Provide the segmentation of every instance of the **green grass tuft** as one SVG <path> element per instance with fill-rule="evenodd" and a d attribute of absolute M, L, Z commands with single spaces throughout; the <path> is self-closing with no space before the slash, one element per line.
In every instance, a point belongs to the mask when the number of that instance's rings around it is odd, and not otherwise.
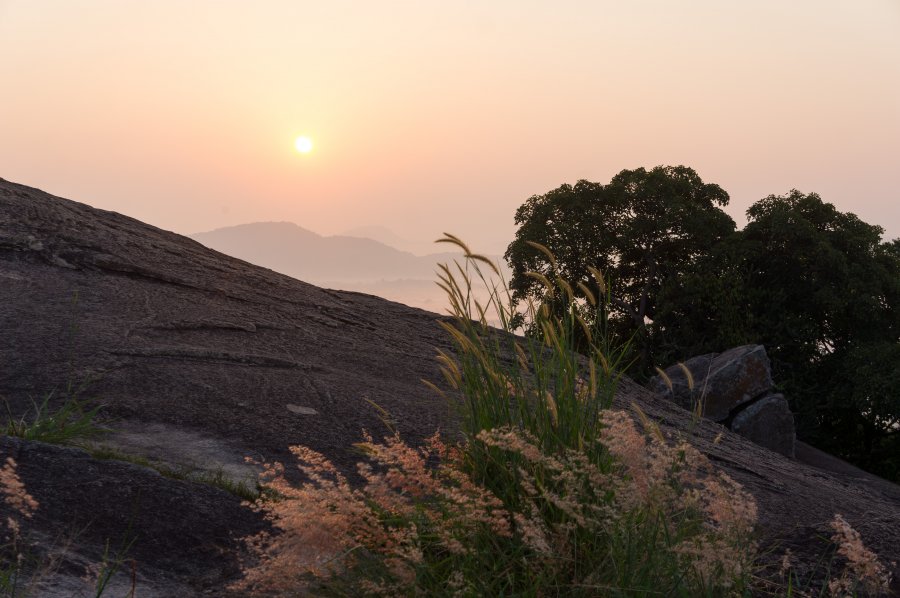
<path fill-rule="evenodd" d="M 39 441 L 54 444 L 76 444 L 82 441 L 93 439 L 106 433 L 107 429 L 98 423 L 97 418 L 101 405 L 89 409 L 85 403 L 74 397 L 68 397 L 57 410 L 51 410 L 50 406 L 54 393 L 47 394 L 41 403 L 33 402 L 33 411 L 17 418 L 12 414 L 8 401 L 3 400 L 7 416 L 4 434 L 28 440 Z"/>

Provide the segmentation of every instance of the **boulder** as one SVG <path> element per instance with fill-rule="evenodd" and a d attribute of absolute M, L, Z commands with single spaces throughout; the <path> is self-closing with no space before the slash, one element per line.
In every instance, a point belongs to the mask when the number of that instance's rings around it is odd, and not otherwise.
<path fill-rule="evenodd" d="M 672 383 L 672 390 L 658 375 L 651 380 L 650 388 L 659 394 L 666 396 L 687 409 L 693 410 L 698 400 L 703 404 L 702 416 L 720 423 L 729 418 L 735 408 L 770 392 L 774 387 L 771 372 L 770 362 L 763 346 L 759 345 L 747 345 L 734 348 L 720 354 L 710 354 L 694 357 L 684 362 L 684 366 L 692 373 L 694 383 L 691 389 L 685 371 L 677 364 L 664 370 Z"/>
<path fill-rule="evenodd" d="M 790 458 L 794 458 L 795 430 L 793 416 L 783 395 L 775 393 L 770 363 L 764 347 L 760 345 L 746 345 L 731 349 L 720 354 L 707 354 L 694 357 L 666 369 L 671 386 L 660 376 L 653 377 L 648 384 L 649 389 L 686 409 L 693 411 L 699 402 L 702 406 L 702 415 L 706 418 L 718 422 L 755 443 Z M 685 368 L 689 371 L 693 380 L 689 381 Z"/>
<path fill-rule="evenodd" d="M 736 414 L 731 423 L 730 429 L 735 432 L 759 445 L 793 459 L 795 455 L 795 435 L 794 420 L 785 397 L 781 394 L 771 394 L 753 402 Z"/>

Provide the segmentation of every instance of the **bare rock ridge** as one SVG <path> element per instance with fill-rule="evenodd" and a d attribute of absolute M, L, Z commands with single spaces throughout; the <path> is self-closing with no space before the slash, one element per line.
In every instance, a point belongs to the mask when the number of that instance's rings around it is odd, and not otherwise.
<path fill-rule="evenodd" d="M 452 434 L 453 420 L 447 405 L 421 385 L 420 379 L 441 380 L 433 357 L 436 347 L 451 349 L 435 320 L 440 316 L 366 295 L 325 290 L 218 253 L 190 240 L 131 219 L 0 179 L 0 325 L 6 341 L 0 345 L 0 394 L 18 416 L 55 388 L 58 402 L 70 382 L 105 405 L 104 414 L 115 419 L 114 446 L 172 463 L 242 474 L 243 456 L 288 461 L 287 446 L 302 443 L 329 456 L 339 467 L 350 471 L 356 459 L 350 448 L 365 427 L 378 437 L 386 431 L 372 402 L 387 411 L 404 437 L 415 442 L 441 428 Z M 114 543 L 130 524 L 140 595 L 224 595 L 224 586 L 235 576 L 239 544 L 234 539 L 262 525 L 231 496 L 207 486 L 166 479 L 137 466 L 94 459 L 79 450 L 2 439 L 0 457 L 15 456 L 24 482 L 42 505 L 32 525 L 47 542 L 70 529 L 86 530 L 69 550 L 69 575 L 44 595 L 64 595 L 78 562 L 95 558 L 107 537 Z M 687 410 L 625 379 L 615 401 L 625 409 L 635 402 L 668 432 L 681 433 L 756 496 L 760 511 L 759 536 L 777 562 L 785 546 L 813 560 L 828 547 L 817 536 L 829 534 L 827 522 L 841 512 L 884 561 L 900 562 L 900 488 L 799 443 L 796 461 L 764 448 L 705 418 L 694 425 Z M 179 546 L 179 531 L 188 530 Z"/>
<path fill-rule="evenodd" d="M 377 436 L 387 433 L 373 402 L 389 412 L 404 435 L 413 440 L 431 434 L 447 422 L 448 406 L 421 383 L 420 378 L 439 380 L 434 347 L 450 348 L 433 314 L 361 294 L 325 290 L 217 253 L 196 242 L 123 216 L 52 196 L 21 185 L 0 181 L 0 326 L 5 342 L 0 345 L 0 393 L 16 415 L 24 414 L 53 390 L 57 406 L 71 383 L 83 397 L 102 402 L 116 432 L 109 442 L 119 449 L 167 462 L 173 466 L 227 471 L 252 477 L 242 458 L 289 461 L 288 445 L 305 444 L 323 453 L 344 469 L 351 469 L 358 457 L 351 450 L 364 428 Z M 113 484 L 93 482 L 97 462 L 59 453 L 70 479 L 39 482 L 40 469 L 28 465 L 34 452 L 24 452 L 21 465 L 25 483 L 45 492 L 42 502 L 81 479 L 87 485 L 80 504 L 70 504 L 48 536 L 82 526 Z M 142 543 L 166 532 L 152 517 L 140 519 Z M 170 568 L 143 551 L 144 567 Z M 117 473 L 122 488 L 131 488 L 131 471 Z M 154 514 L 160 520 L 178 519 L 183 513 L 166 511 Z M 149 501 L 150 484 L 129 494 Z M 179 583 L 189 583 L 196 577 L 177 574 Z M 211 562 L 212 571 L 235 571 Z M 133 508 L 126 499 L 120 508 Z"/>

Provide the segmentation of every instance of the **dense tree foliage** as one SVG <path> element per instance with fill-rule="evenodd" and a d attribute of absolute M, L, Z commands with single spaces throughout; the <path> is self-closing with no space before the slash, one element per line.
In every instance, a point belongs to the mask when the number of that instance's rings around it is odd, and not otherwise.
<path fill-rule="evenodd" d="M 704 183 L 692 169 L 680 166 L 621 171 L 607 186 L 580 180 L 575 186 L 564 185 L 543 195 L 533 196 L 517 210 L 515 221 L 520 227 L 505 256 L 513 271 L 510 285 L 516 299 L 523 300 L 530 297 L 546 302 L 540 282 L 525 274 L 532 270 L 552 278 L 558 275 L 574 284 L 591 280 L 589 267 L 595 267 L 610 278 L 611 326 L 621 336 L 647 337 L 646 323 L 654 319 L 659 291 L 668 279 L 679 277 L 690 269 L 694 261 L 734 231 L 735 223 L 718 206 L 726 205 L 730 197 L 717 185 Z M 555 269 L 545 255 L 527 242 L 537 242 L 551 249 L 558 260 Z M 639 360 L 642 366 L 648 365 L 647 342 L 637 342 Z M 550 305 L 556 311 L 563 309 L 564 302 L 551 300 Z M 591 305 L 584 303 L 587 316 L 594 316 Z"/>
<path fill-rule="evenodd" d="M 631 374 L 641 379 L 653 366 L 746 343 L 762 343 L 772 359 L 775 379 L 788 398 L 796 417 L 799 438 L 894 480 L 900 478 L 900 241 L 881 242 L 882 229 L 838 210 L 815 194 L 792 193 L 762 199 L 748 210 L 748 225 L 740 231 L 720 208 L 729 198 L 717 185 L 704 184 L 690 168 L 660 167 L 621 172 L 608 186 L 584 181 L 530 198 L 515 215 L 520 230 L 505 255 L 513 268 L 512 286 L 518 299 L 542 299 L 537 282 L 524 274 L 530 269 L 552 275 L 550 261 L 526 242 L 537 241 L 557 253 L 559 274 L 574 283 L 588 278 L 588 266 L 598 267 L 610 279 L 613 332 L 632 340 L 637 350 Z"/>

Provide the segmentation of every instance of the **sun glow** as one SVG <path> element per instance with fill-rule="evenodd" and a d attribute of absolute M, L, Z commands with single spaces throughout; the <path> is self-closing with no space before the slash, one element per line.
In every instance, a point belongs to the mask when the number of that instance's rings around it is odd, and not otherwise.
<path fill-rule="evenodd" d="M 297 151 L 303 154 L 309 153 L 313 148 L 313 144 L 312 140 L 308 137 L 304 136 L 296 137 L 295 143 L 295 147 Z"/>

